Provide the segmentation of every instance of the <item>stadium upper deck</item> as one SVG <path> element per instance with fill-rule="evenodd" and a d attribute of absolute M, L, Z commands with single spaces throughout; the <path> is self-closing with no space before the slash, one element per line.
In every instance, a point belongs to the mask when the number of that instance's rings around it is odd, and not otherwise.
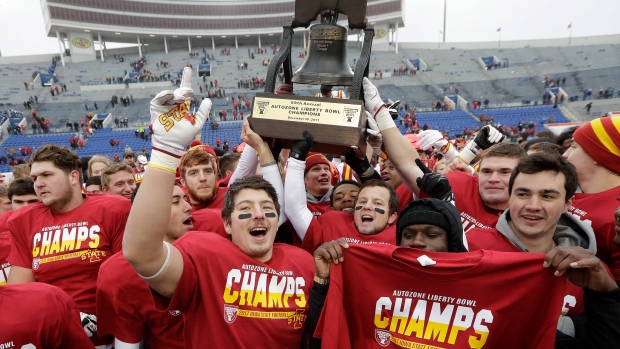
<path fill-rule="evenodd" d="M 240 42 L 261 42 L 257 36 L 281 33 L 283 24 L 291 21 L 295 10 L 295 0 L 229 0 L 207 1 L 186 0 L 182 1 L 148 0 L 109 0 L 105 1 L 93 0 L 41 0 L 48 37 L 68 37 L 72 41 L 77 37 L 69 37 L 69 33 L 81 33 L 82 39 L 89 41 L 133 43 L 139 42 L 145 44 L 167 41 L 184 41 L 191 46 L 190 40 L 228 41 L 233 44 Z M 403 18 L 404 5 L 402 0 L 368 0 L 366 16 L 371 24 L 388 28 L 404 27 Z M 346 24 L 346 16 L 340 16 L 339 24 Z M 90 43 L 82 41 L 86 46 Z"/>

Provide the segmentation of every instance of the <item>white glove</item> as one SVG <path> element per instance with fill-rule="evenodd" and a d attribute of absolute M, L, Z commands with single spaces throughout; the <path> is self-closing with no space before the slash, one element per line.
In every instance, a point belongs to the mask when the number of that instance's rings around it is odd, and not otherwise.
<path fill-rule="evenodd" d="M 442 154 L 444 158 L 445 163 L 450 163 L 453 159 L 459 155 L 458 151 L 456 149 L 439 131 L 435 130 L 427 130 L 419 133 L 420 139 L 417 144 L 419 145 L 421 149 L 426 150 L 433 148 L 437 152 Z"/>
<path fill-rule="evenodd" d="M 369 121 L 369 125 L 373 122 L 377 125 L 378 129 L 382 131 L 396 126 L 388 110 L 386 105 L 381 98 L 376 87 L 364 76 L 363 82 L 364 94 L 364 102 L 366 110 L 369 112 L 368 119 L 373 121 Z"/>
<path fill-rule="evenodd" d="M 367 118 L 367 122 L 368 126 L 366 132 L 368 133 L 367 142 L 373 149 L 373 153 L 378 156 L 381 152 L 382 140 L 382 135 L 375 120 L 369 112 L 365 111 Z"/>
<path fill-rule="evenodd" d="M 159 93 L 150 101 L 151 127 L 153 133 L 152 140 L 152 147 L 153 151 L 149 165 L 175 173 L 178 162 L 184 151 L 185 146 L 190 143 L 201 130 L 210 112 L 212 103 L 207 97 L 203 100 L 196 114 L 192 114 L 189 107 L 194 94 L 192 87 L 192 68 L 184 67 L 180 87 L 174 91 L 168 90 Z"/>
<path fill-rule="evenodd" d="M 83 328 L 88 337 L 92 337 L 96 335 L 97 331 L 97 319 L 95 315 L 90 314 L 82 312 L 80 312 L 80 317 Z"/>
<path fill-rule="evenodd" d="M 502 133 L 490 125 L 486 125 L 480 130 L 473 141 L 470 141 L 460 153 L 459 156 L 465 163 L 470 164 L 473 159 L 480 153 L 484 150 L 490 148 L 490 147 L 503 141 L 505 137 Z"/>

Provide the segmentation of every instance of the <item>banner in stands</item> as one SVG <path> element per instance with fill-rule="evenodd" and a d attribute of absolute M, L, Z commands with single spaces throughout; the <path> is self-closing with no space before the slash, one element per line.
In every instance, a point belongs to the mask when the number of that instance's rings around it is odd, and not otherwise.
<path fill-rule="evenodd" d="M 95 49 L 93 39 L 91 34 L 86 32 L 77 33 L 75 32 L 69 32 L 69 45 L 73 62 L 77 62 L 92 61 L 96 60 Z"/>
<path fill-rule="evenodd" d="M 375 26 L 375 35 L 373 41 L 373 50 L 380 51 L 388 51 L 389 47 L 388 43 L 389 29 L 387 25 L 382 25 L 380 24 Z"/>

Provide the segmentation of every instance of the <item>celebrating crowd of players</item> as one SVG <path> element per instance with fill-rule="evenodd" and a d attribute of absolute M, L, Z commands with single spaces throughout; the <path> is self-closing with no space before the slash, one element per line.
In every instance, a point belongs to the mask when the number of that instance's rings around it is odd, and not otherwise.
<path fill-rule="evenodd" d="M 368 120 L 369 156 L 346 155 L 346 164 L 331 162 L 324 154 L 312 153 L 313 135 L 305 131 L 288 151 L 268 144 L 244 121 L 241 138 L 246 144 L 240 157 L 218 158 L 210 147 L 193 142 L 210 113 L 211 102 L 205 98 L 194 116 L 187 111 L 192 96 L 191 68 L 185 68 L 179 89 L 160 92 L 151 102 L 152 152 L 145 172 L 146 159 L 138 158 L 138 169 L 95 156 L 88 165 L 89 180 L 84 183 L 79 157 L 69 149 L 47 144 L 32 153 L 29 178 L 12 181 L 7 194 L 13 209 L 0 216 L 0 282 L 0 310 L 0 344 L 7 348 L 331 348 L 412 347 L 497 348 L 614 348 L 620 340 L 620 118 L 600 118 L 577 128 L 563 157 L 545 148 L 530 156 L 519 145 L 507 143 L 498 131 L 486 125 L 460 153 L 438 131 L 427 130 L 412 138 L 401 135 L 379 93 L 369 80 L 364 79 L 364 102 Z M 427 168 L 426 149 L 442 154 L 450 173 L 435 173 Z M 378 154 L 388 157 L 375 165 Z"/>

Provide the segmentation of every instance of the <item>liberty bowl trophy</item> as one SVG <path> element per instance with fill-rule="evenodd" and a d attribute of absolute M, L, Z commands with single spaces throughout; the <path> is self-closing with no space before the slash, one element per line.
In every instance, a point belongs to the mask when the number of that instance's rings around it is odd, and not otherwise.
<path fill-rule="evenodd" d="M 284 148 L 289 148 L 293 140 L 301 139 L 302 132 L 306 130 L 313 134 L 316 143 L 312 151 L 343 155 L 352 148 L 362 155 L 366 150 L 366 116 L 363 104 L 363 78 L 368 75 L 374 28 L 367 24 L 366 13 L 367 0 L 296 0 L 295 5 L 295 17 L 283 26 L 283 33 L 279 50 L 273 58 L 268 68 L 264 92 L 259 93 L 253 98 L 252 113 L 249 119 L 252 129 L 269 142 L 281 141 Z M 282 68 L 284 86 L 296 83 L 313 85 L 346 86 L 350 89 L 349 99 L 309 97 L 274 93 L 277 73 Z M 308 49 L 304 64 L 293 75 L 291 65 L 291 52 L 293 29 L 302 27 L 306 28 L 320 16 L 320 22 L 311 25 L 308 43 Z M 347 62 L 347 28 L 336 23 L 340 14 L 346 15 L 350 29 L 359 29 L 364 31 L 364 40 L 360 56 L 353 71 Z"/>

